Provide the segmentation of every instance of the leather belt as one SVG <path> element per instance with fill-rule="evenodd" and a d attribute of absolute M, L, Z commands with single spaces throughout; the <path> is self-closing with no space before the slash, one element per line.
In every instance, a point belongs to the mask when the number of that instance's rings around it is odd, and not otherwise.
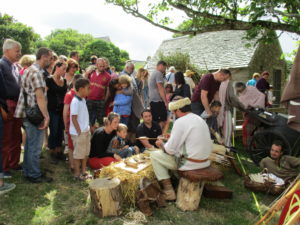
<path fill-rule="evenodd" d="M 203 163 L 209 160 L 208 158 L 201 160 L 190 158 L 188 158 L 183 156 L 181 157 L 189 161 L 196 163 Z"/>

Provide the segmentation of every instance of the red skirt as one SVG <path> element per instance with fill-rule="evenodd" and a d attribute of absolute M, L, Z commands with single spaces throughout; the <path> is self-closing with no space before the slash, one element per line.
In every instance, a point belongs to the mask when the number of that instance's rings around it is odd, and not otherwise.
<path fill-rule="evenodd" d="M 115 158 L 111 157 L 105 157 L 101 158 L 93 157 L 94 158 L 89 158 L 88 163 L 90 167 L 90 168 L 95 169 L 93 170 L 99 169 L 105 166 L 107 166 L 114 162 L 118 162 L 117 161 Z"/>

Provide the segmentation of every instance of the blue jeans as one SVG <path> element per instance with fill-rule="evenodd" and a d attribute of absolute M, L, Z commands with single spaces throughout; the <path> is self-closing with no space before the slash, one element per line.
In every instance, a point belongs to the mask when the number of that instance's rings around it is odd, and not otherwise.
<path fill-rule="evenodd" d="M 129 116 L 127 117 L 125 117 L 121 116 L 120 121 L 120 123 L 122 123 L 126 125 L 128 125 L 129 120 Z"/>
<path fill-rule="evenodd" d="M 147 108 L 149 105 L 149 87 L 147 86 L 145 86 L 143 90 L 144 105 L 144 108 Z"/>
<path fill-rule="evenodd" d="M 44 130 L 42 130 L 38 129 L 38 127 L 32 124 L 27 120 L 25 119 L 23 123 L 26 133 L 26 142 L 24 152 L 23 172 L 25 177 L 37 178 L 41 176 L 40 163 L 40 156 L 42 148 L 43 141 L 44 135 Z"/>
<path fill-rule="evenodd" d="M 134 148 L 133 147 L 129 147 L 129 148 L 123 150 L 119 152 L 117 152 L 117 156 L 118 155 L 122 158 L 126 158 L 131 156 L 135 154 Z"/>
<path fill-rule="evenodd" d="M 105 114 L 105 102 L 102 100 L 87 100 L 87 106 L 89 114 L 90 125 L 93 127 L 96 121 L 96 119 L 100 126 L 101 125 L 103 124 L 103 118 Z"/>
<path fill-rule="evenodd" d="M 205 109 L 203 105 L 201 104 L 203 103 L 197 102 L 192 102 L 191 108 L 192 106 L 192 112 L 197 115 L 201 116 L 201 115 Z"/>
<path fill-rule="evenodd" d="M 48 140 L 48 148 L 50 149 L 54 149 L 62 146 L 63 136 L 64 127 L 63 116 L 58 113 L 49 111 L 50 120 L 49 125 L 50 132 Z"/>
<path fill-rule="evenodd" d="M 0 179 L 3 179 L 4 177 L 3 169 L 2 160 L 2 149 L 3 133 L 3 121 L 1 113 L 0 114 Z"/>

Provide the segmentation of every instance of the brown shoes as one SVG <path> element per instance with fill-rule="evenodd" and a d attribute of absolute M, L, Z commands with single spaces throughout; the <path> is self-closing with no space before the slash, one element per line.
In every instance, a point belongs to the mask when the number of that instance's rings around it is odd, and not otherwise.
<path fill-rule="evenodd" d="M 169 179 L 163 179 L 165 180 L 161 180 L 160 183 L 163 187 L 163 193 L 165 200 L 170 201 L 174 201 L 176 200 L 176 196 L 175 192 L 171 183 L 171 180 Z"/>

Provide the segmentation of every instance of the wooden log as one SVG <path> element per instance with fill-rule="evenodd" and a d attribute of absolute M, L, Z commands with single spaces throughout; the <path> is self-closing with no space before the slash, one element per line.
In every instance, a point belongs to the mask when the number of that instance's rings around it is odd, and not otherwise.
<path fill-rule="evenodd" d="M 120 184 L 120 180 L 117 178 L 110 179 L 108 178 L 100 178 L 92 181 L 89 186 L 92 204 L 92 209 L 96 216 L 100 217 L 101 218 L 111 216 L 119 216 L 122 212 L 121 206 L 122 202 L 122 197 Z"/>
<path fill-rule="evenodd" d="M 177 197 L 176 206 L 180 209 L 184 211 L 190 211 L 197 210 L 200 202 L 203 189 L 205 183 L 204 181 L 200 182 L 192 182 L 185 178 L 181 177 L 179 183 L 177 194 Z"/>

